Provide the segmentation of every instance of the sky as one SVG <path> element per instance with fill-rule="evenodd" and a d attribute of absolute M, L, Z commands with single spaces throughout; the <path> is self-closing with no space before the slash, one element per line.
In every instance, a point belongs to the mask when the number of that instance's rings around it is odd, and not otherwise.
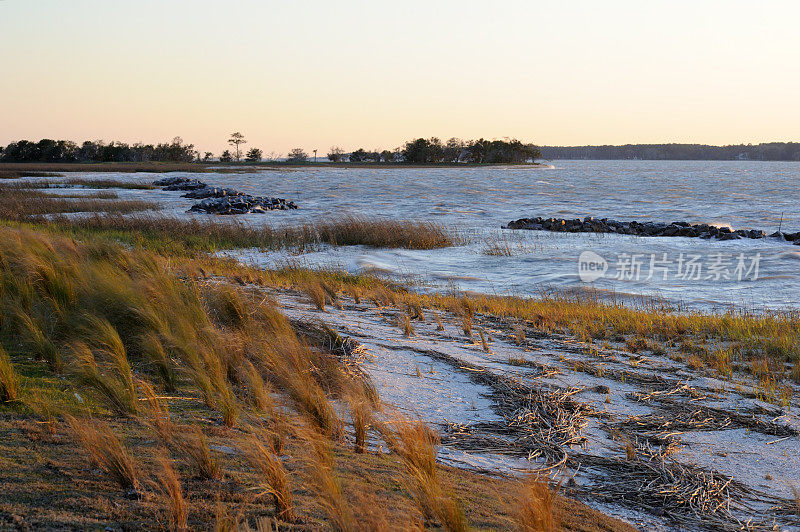
<path fill-rule="evenodd" d="M 231 131 L 238 131 L 266 153 L 284 154 L 296 146 L 325 153 L 331 146 L 393 149 L 413 137 L 515 138 L 542 145 L 562 145 L 691 142 L 715 144 L 800 141 L 800 30 L 800 2 L 772 0 L 572 1 L 363 1 L 135 0 L 0 0 L 0 144 L 21 139 L 55 138 L 161 142 L 180 136 L 203 151 L 221 152 Z"/>

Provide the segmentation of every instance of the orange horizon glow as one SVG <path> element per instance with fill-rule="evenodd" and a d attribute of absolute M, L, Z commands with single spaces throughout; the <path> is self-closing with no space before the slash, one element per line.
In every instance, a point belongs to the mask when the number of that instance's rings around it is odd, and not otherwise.
<path fill-rule="evenodd" d="M 295 146 L 324 155 L 330 146 L 392 149 L 415 137 L 516 138 L 541 145 L 580 145 L 676 142 L 726 144 L 800 140 L 800 72 L 795 67 L 799 38 L 800 4 L 781 0 L 757 5 L 740 1 L 674 2 L 571 2 L 567 4 L 513 1 L 492 4 L 464 1 L 385 3 L 348 1 L 295 3 L 186 1 L 121 3 L 81 0 L 75 2 L 0 0 L 0 144 L 21 139 L 53 138 L 157 143 L 179 136 L 199 149 L 220 154 L 231 131 L 242 131 L 250 146 L 283 155 Z"/>

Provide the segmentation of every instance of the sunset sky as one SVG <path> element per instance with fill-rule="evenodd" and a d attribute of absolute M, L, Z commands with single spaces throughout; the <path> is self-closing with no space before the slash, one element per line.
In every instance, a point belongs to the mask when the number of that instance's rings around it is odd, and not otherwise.
<path fill-rule="evenodd" d="M 220 153 L 230 132 L 242 131 L 252 146 L 283 154 L 291 148 L 319 149 L 392 148 L 413 137 L 514 137 L 539 144 L 559 145 L 670 142 L 732 143 L 800 140 L 800 30 L 800 2 L 792 1 L 548 1 L 314 1 L 294 2 L 178 0 L 109 1 L 105 0 L 0 0 L 0 145 L 19 139 L 60 138 L 160 142 L 179 135 L 200 149 Z"/>

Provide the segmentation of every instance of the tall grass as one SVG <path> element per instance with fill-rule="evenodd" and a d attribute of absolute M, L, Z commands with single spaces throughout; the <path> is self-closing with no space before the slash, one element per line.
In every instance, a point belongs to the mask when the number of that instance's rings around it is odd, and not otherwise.
<path fill-rule="evenodd" d="M 194 469 L 200 478 L 208 480 L 217 480 L 221 479 L 223 475 L 223 471 L 218 461 L 213 455 L 205 435 L 201 429 L 195 425 L 191 427 L 183 427 L 174 434 L 173 443 L 173 447 Z"/>
<path fill-rule="evenodd" d="M 3 187 L 0 196 L 0 219 L 19 222 L 32 220 L 45 215 L 51 215 L 69 213 L 110 213 L 125 214 L 158 209 L 158 204 L 153 202 L 140 200 L 107 200 L 88 197 L 65 197 L 57 195 L 45 194 L 41 192 L 13 187 Z"/>
<path fill-rule="evenodd" d="M 341 482 L 335 471 L 334 457 L 329 441 L 311 435 L 309 442 L 311 453 L 308 466 L 311 481 L 315 487 L 332 529 L 338 532 L 355 532 L 360 529 L 353 515 L 350 507 L 343 493 Z"/>
<path fill-rule="evenodd" d="M 123 489 L 130 492 L 138 492 L 140 484 L 138 474 L 134 462 L 127 449 L 116 436 L 107 424 L 89 419 L 78 419 L 66 413 L 65 418 L 74 437 L 78 440 L 93 462 L 106 473 Z"/>
<path fill-rule="evenodd" d="M 252 435 L 244 446 L 244 454 L 248 461 L 261 475 L 261 489 L 263 494 L 268 494 L 274 497 L 276 514 L 281 520 L 290 522 L 294 521 L 294 505 L 292 493 L 288 481 L 288 474 L 267 437 L 265 444 L 257 435 Z"/>
<path fill-rule="evenodd" d="M 417 222 L 350 218 L 289 227 L 252 226 L 233 220 L 222 220 L 207 218 L 183 218 L 129 213 L 150 208 L 150 204 L 127 204 L 123 202 L 91 203 L 89 199 L 78 206 L 68 205 L 69 199 L 55 205 L 59 198 L 44 198 L 52 207 L 39 206 L 36 199 L 18 198 L 0 202 L 0 218 L 15 221 L 34 221 L 51 229 L 77 235 L 103 235 L 160 251 L 175 253 L 190 251 L 213 251 L 238 248 L 280 249 L 325 244 L 336 246 L 363 245 L 367 246 L 418 249 L 430 249 L 455 245 L 459 239 L 450 235 L 444 227 L 429 223 L 421 224 Z M 60 212 L 90 212 L 107 211 L 78 217 L 57 216 L 32 218 L 32 215 Z"/>
<path fill-rule="evenodd" d="M 390 422 L 380 426 L 381 435 L 390 449 L 401 457 L 405 466 L 409 488 L 418 507 L 427 521 L 438 520 L 445 529 L 454 532 L 466 531 L 468 529 L 466 517 L 458 501 L 439 479 L 436 462 L 436 450 L 439 443 L 439 436 L 421 422 L 413 422 L 396 415 Z"/>
<path fill-rule="evenodd" d="M 513 513 L 518 530 L 528 532 L 554 532 L 561 529 L 554 512 L 555 493 L 548 486 L 546 480 L 531 476 L 518 483 L 518 489 L 519 493 L 516 499 Z"/>
<path fill-rule="evenodd" d="M 5 349 L 0 346 L 0 402 L 10 402 L 18 399 L 19 395 L 19 376 L 14 367 Z"/>
<path fill-rule="evenodd" d="M 186 501 L 184 497 L 179 478 L 168 458 L 163 456 L 158 459 L 159 472 L 156 478 L 161 492 L 167 499 L 168 530 L 175 532 L 183 532 L 189 530 L 188 523 L 188 509 Z"/>

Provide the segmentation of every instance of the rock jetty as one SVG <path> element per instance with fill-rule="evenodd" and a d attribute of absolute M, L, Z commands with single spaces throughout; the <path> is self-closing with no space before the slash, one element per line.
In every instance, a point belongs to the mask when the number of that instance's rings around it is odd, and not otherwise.
<path fill-rule="evenodd" d="M 587 217 L 583 219 L 568 219 L 535 217 L 519 219 L 511 222 L 502 228 L 578 233 L 582 232 L 601 233 L 613 233 L 649 237 L 688 237 L 723 240 L 750 239 L 761 239 L 768 235 L 764 231 L 755 229 L 741 229 L 737 230 L 705 224 L 693 224 L 683 221 L 669 223 L 657 222 L 619 221 L 606 218 L 599 219 L 592 217 Z M 800 245 L 800 232 L 795 233 L 775 232 L 768 236 L 778 238 Z"/>
<path fill-rule="evenodd" d="M 188 212 L 202 212 L 223 215 L 232 215 L 254 213 L 265 213 L 271 210 L 284 210 L 297 209 L 297 205 L 293 202 L 280 198 L 254 196 L 242 193 L 233 189 L 214 187 L 196 179 L 183 177 L 167 177 L 154 181 L 154 185 L 172 191 L 187 191 L 182 197 L 202 200 L 191 207 Z"/>

